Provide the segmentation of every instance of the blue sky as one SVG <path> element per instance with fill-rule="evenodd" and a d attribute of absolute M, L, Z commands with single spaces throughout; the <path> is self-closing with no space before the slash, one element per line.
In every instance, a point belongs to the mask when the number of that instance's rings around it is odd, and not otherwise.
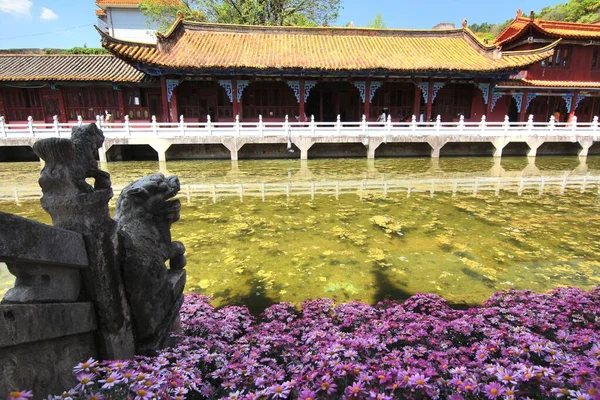
<path fill-rule="evenodd" d="M 0 0 L 0 48 L 67 48 L 86 45 L 90 47 L 99 47 L 99 36 L 93 28 L 96 21 L 94 0 Z M 452 22 L 459 26 L 464 17 L 469 23 L 500 22 L 514 17 L 519 6 L 527 14 L 531 8 L 539 11 L 542 7 L 559 2 L 548 0 L 507 0 L 491 3 L 478 0 L 430 0 L 426 1 L 384 0 L 342 0 L 342 9 L 337 23 L 341 25 L 352 20 L 356 26 L 363 26 L 381 11 L 385 23 L 391 28 L 430 28 L 440 22 Z"/>

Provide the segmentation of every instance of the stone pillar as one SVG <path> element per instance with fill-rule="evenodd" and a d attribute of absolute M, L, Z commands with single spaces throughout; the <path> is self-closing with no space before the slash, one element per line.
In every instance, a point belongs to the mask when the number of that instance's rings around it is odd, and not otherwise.
<path fill-rule="evenodd" d="M 150 139 L 148 143 L 158 154 L 158 161 L 161 162 L 166 162 L 166 153 L 170 147 L 171 143 L 169 140 L 165 139 Z"/>
<path fill-rule="evenodd" d="M 116 223 L 110 217 L 108 204 L 113 195 L 109 173 L 99 170 L 93 154 L 103 145 L 104 138 L 102 132 L 93 123 L 73 130 L 71 140 L 57 138 L 43 139 L 36 142 L 33 147 L 36 154 L 47 162 L 41 173 L 39 181 L 43 194 L 40 205 L 50 214 L 54 226 L 80 233 L 85 243 L 90 268 L 82 273 L 86 297 L 94 303 L 98 321 L 97 339 L 99 356 L 103 359 L 126 359 L 134 356 L 135 348 L 129 306 L 127 302 L 115 245 L 116 231 Z M 86 178 L 94 178 L 94 187 L 86 183 Z"/>
<path fill-rule="evenodd" d="M 428 143 L 432 149 L 431 153 L 431 157 L 434 158 L 439 158 L 440 156 L 440 151 L 443 146 L 447 143 L 447 140 L 439 138 L 434 137 L 430 139 L 429 138 Z"/>
<path fill-rule="evenodd" d="M 308 158 L 308 151 L 313 144 L 315 144 L 315 140 L 311 138 L 303 137 L 299 137 L 301 138 L 292 138 L 292 143 L 298 147 L 300 149 L 301 153 L 301 160 L 307 160 Z"/>
<path fill-rule="evenodd" d="M 537 149 L 544 143 L 544 139 L 540 138 L 529 138 L 526 142 L 529 147 L 529 150 L 527 154 L 528 157 L 536 157 L 537 153 Z"/>
<path fill-rule="evenodd" d="M 367 156 L 368 159 L 374 159 L 375 157 L 375 152 L 378 147 L 383 143 L 383 139 L 381 138 L 374 138 L 370 137 L 369 140 L 367 147 L 368 147 Z"/>
<path fill-rule="evenodd" d="M 224 138 L 221 142 L 226 148 L 230 150 L 231 154 L 231 160 L 234 161 L 238 161 L 238 152 L 245 143 L 245 140 L 236 138 Z"/>
<path fill-rule="evenodd" d="M 493 157 L 501 157 L 503 148 L 508 144 L 508 140 L 503 138 L 498 138 L 491 142 L 492 143 L 495 149 L 494 150 Z"/>
<path fill-rule="evenodd" d="M 581 157 L 587 157 L 589 149 L 593 144 L 594 143 L 592 138 L 584 138 L 579 140 L 579 144 L 580 144 L 582 148 L 579 152 L 578 155 Z"/>
<path fill-rule="evenodd" d="M 426 122 L 430 121 L 432 117 L 432 109 L 433 89 L 433 80 L 431 79 L 429 80 L 428 91 L 428 96 L 426 104 Z"/>

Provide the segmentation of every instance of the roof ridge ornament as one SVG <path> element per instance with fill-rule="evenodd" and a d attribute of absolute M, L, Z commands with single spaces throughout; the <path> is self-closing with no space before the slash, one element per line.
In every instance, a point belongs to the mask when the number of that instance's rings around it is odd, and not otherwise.
<path fill-rule="evenodd" d="M 467 19 L 463 19 L 462 22 L 462 28 L 465 29 L 467 28 Z"/>
<path fill-rule="evenodd" d="M 523 12 L 521 8 L 519 8 L 517 9 L 516 18 L 518 18 L 523 16 Z"/>
<path fill-rule="evenodd" d="M 531 10 L 530 13 L 530 21 L 532 21 L 533 22 L 535 18 L 535 14 L 534 10 Z"/>

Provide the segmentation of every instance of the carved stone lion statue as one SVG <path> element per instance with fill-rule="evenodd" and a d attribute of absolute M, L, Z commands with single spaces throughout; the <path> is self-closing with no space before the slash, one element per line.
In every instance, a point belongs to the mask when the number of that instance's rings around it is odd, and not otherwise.
<path fill-rule="evenodd" d="M 165 177 L 161 172 L 142 178 L 125 187 L 116 202 L 116 215 L 121 269 L 133 320 L 134 332 L 138 346 L 138 353 L 151 353 L 163 345 L 173 325 L 177 325 L 179 309 L 183 299 L 183 291 L 185 284 L 185 249 L 183 243 L 171 240 L 170 225 L 180 219 L 180 201 L 172 199 L 180 190 L 180 183 L 176 176 Z M 170 270 L 164 265 L 168 259 L 170 264 Z"/>
<path fill-rule="evenodd" d="M 88 193 L 102 189 L 107 189 L 111 187 L 110 175 L 106 172 L 99 169 L 95 157 L 99 148 L 103 146 L 104 138 L 103 133 L 94 123 L 78 127 L 73 127 L 70 139 L 60 138 L 50 138 L 40 140 L 34 143 L 33 150 L 46 164 L 40 176 L 39 183 L 44 193 L 55 193 L 64 196 L 69 194 Z M 94 188 L 86 182 L 86 178 L 94 178 Z"/>

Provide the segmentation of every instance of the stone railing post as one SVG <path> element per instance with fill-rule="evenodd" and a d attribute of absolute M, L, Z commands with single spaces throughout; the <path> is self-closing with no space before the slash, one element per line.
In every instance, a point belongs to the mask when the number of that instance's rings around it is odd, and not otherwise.
<path fill-rule="evenodd" d="M 77 126 L 81 127 L 83 124 L 83 119 L 81 115 L 78 115 L 77 118 Z"/>
<path fill-rule="evenodd" d="M 180 131 L 183 137 L 184 135 L 185 137 L 185 126 L 184 115 L 180 115 L 179 121 L 179 125 Z"/>
<path fill-rule="evenodd" d="M 314 136 L 315 134 L 315 119 L 314 115 L 311 115 L 310 127 L 311 131 L 311 136 Z"/>
<path fill-rule="evenodd" d="M 464 129 L 465 123 L 464 119 L 464 115 L 460 115 L 458 126 L 459 130 L 462 132 Z"/>
<path fill-rule="evenodd" d="M 125 115 L 124 120 L 124 129 L 127 137 L 129 137 L 131 136 L 130 125 L 130 119 L 129 115 Z"/>
<path fill-rule="evenodd" d="M 576 131 L 577 127 L 577 120 L 578 122 L 577 116 L 573 116 L 571 120 L 571 129 L 572 131 Z"/>
<path fill-rule="evenodd" d="M 29 116 L 27 120 L 28 120 L 28 129 L 31 136 L 34 137 L 33 119 L 32 116 Z"/>
<path fill-rule="evenodd" d="M 553 114 L 550 118 L 548 125 L 549 130 L 552 131 L 554 130 L 556 122 L 555 116 Z"/>
<path fill-rule="evenodd" d="M 482 116 L 479 126 L 482 131 L 484 131 L 485 130 L 487 126 L 487 122 L 486 117 L 487 116 L 483 115 Z"/>
<path fill-rule="evenodd" d="M 367 127 L 366 115 L 364 114 L 363 113 L 361 120 L 361 128 L 363 135 L 366 135 Z"/>
<path fill-rule="evenodd" d="M 392 122 L 391 115 L 389 115 L 387 116 L 386 125 L 386 136 L 389 136 L 391 134 Z"/>
<path fill-rule="evenodd" d="M 235 126 L 236 136 L 240 137 L 240 118 L 239 114 L 236 114 L 235 121 Z"/>
<path fill-rule="evenodd" d="M 0 133 L 1 133 L 3 137 L 7 137 L 7 133 L 5 125 L 5 118 L 4 116 L 0 116 Z"/>
<path fill-rule="evenodd" d="M 593 137 L 594 140 L 597 140 L 597 133 L 599 122 L 599 118 L 598 116 L 594 116 L 592 123 L 592 127 Z"/>
<path fill-rule="evenodd" d="M 158 136 L 158 125 L 157 120 L 155 115 L 152 115 L 151 124 L 152 129 L 154 136 Z"/>
<path fill-rule="evenodd" d="M 528 132 L 531 132 L 533 128 L 534 117 L 531 113 L 528 117 L 527 124 L 526 124 Z"/>
<path fill-rule="evenodd" d="M 209 136 L 213 135 L 212 134 L 212 130 L 211 117 L 210 115 L 207 115 L 207 120 L 206 127 L 208 135 Z"/>
<path fill-rule="evenodd" d="M 416 116 L 413 114 L 411 118 L 411 129 L 414 133 L 415 132 L 417 127 L 417 123 Z"/>
<path fill-rule="evenodd" d="M 437 115 L 435 123 L 435 128 L 439 135 L 439 132 L 441 128 L 441 116 L 439 115 Z"/>
<path fill-rule="evenodd" d="M 53 125 L 54 131 L 56 135 L 56 136 L 60 136 L 59 129 L 59 124 L 58 117 L 59 116 L 55 115 L 53 117 Z"/>
<path fill-rule="evenodd" d="M 264 134 L 264 128 L 262 114 L 261 115 L 260 113 L 259 118 L 258 124 L 259 134 L 262 138 Z"/>
<path fill-rule="evenodd" d="M 285 116 L 284 125 L 284 129 L 286 137 L 288 137 L 288 141 L 289 141 L 290 131 L 289 118 L 287 114 Z"/>
<path fill-rule="evenodd" d="M 340 114 L 338 114 L 336 120 L 336 130 L 337 136 L 340 136 L 341 134 L 341 118 Z"/>
<path fill-rule="evenodd" d="M 510 121 L 508 115 L 505 115 L 503 125 L 504 131 L 508 131 L 510 128 Z"/>

